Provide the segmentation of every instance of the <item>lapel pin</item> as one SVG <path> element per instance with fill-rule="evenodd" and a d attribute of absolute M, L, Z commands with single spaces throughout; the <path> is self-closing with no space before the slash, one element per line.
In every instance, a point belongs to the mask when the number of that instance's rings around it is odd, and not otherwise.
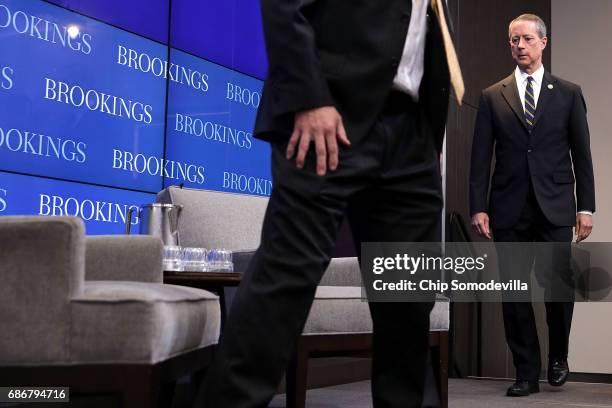
<path fill-rule="evenodd" d="M 547 88 L 548 86 L 548 89 L 553 89 L 553 85 L 552 84 L 548 84 Z"/>

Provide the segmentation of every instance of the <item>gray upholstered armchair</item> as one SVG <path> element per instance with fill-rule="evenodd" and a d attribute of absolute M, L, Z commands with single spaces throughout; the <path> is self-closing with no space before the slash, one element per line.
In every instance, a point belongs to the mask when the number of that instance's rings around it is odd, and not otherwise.
<path fill-rule="evenodd" d="M 356 257 L 343 258 L 333 258 L 317 290 L 311 310 L 293 360 L 287 372 L 287 406 L 299 408 L 304 407 L 307 381 L 307 359 L 320 355 L 337 355 L 368 352 L 372 347 L 372 323 L 367 303 L 362 301 L 360 269 Z M 238 252 L 235 269 L 243 273 L 249 260 L 248 254 L 259 246 L 263 218 L 267 207 L 268 198 L 228 193 L 171 187 L 158 193 L 157 200 L 161 202 L 184 205 L 178 228 L 182 245 L 212 248 L 224 247 Z M 443 408 L 446 401 L 448 333 L 449 325 L 449 305 L 447 299 L 439 299 L 431 313 L 430 338 L 436 368 L 439 374 L 439 385 Z"/>
<path fill-rule="evenodd" d="M 172 388 L 167 386 L 181 376 L 203 369 L 210 359 L 219 334 L 220 318 L 218 297 L 203 290 L 162 284 L 162 244 L 159 239 L 147 236 L 115 236 L 85 237 L 82 220 L 74 217 L 0 217 L 0 384 L 7 386 L 69 386 L 75 393 L 122 393 L 123 407 L 154 407 L 165 394 L 160 391 Z"/>

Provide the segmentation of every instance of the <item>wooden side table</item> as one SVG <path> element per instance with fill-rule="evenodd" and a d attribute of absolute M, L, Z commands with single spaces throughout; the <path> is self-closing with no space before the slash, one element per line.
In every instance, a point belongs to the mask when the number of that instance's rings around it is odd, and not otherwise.
<path fill-rule="evenodd" d="M 238 286 L 242 278 L 242 273 L 238 272 L 200 272 L 184 271 L 180 272 L 172 271 L 164 271 L 164 283 L 169 284 L 199 288 L 215 293 L 219 296 L 221 319 L 221 329 L 223 329 L 227 313 L 226 307 L 225 288 Z"/>

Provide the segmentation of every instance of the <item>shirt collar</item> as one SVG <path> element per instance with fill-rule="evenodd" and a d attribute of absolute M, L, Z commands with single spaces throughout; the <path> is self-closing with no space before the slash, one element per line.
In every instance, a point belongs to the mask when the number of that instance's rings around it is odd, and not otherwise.
<path fill-rule="evenodd" d="M 542 83 L 545 70 L 542 64 L 531 76 L 534 80 L 534 84 L 541 85 Z M 523 71 L 517 66 L 515 70 L 515 77 L 518 84 L 525 83 L 530 75 Z"/>

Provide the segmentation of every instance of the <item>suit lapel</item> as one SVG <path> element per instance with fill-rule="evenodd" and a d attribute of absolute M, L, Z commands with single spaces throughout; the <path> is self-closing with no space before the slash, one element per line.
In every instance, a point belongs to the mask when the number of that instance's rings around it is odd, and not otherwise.
<path fill-rule="evenodd" d="M 543 78 L 538 99 L 535 115 L 533 128 L 535 128 L 539 120 L 547 106 L 548 106 L 554 90 L 554 85 L 553 85 L 556 81 L 552 75 L 545 71 Z"/>
<path fill-rule="evenodd" d="M 502 82 L 502 94 L 506 101 L 509 105 L 516 115 L 523 128 L 527 131 L 527 126 L 525 120 L 525 116 L 522 105 L 519 95 L 515 77 L 514 71 Z"/>

